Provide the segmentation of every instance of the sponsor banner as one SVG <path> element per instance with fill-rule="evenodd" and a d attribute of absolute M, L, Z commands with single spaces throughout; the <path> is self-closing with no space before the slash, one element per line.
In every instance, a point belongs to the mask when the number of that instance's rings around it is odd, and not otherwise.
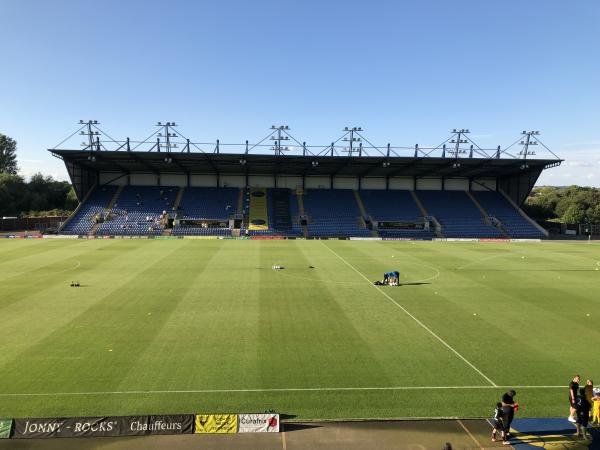
<path fill-rule="evenodd" d="M 196 415 L 194 433 L 198 434 L 203 433 L 236 433 L 238 424 L 238 414 L 210 414 L 208 415 Z"/>
<path fill-rule="evenodd" d="M 8 439 L 10 436 L 10 434 L 12 426 L 12 419 L 0 419 L 0 439 Z"/>
<path fill-rule="evenodd" d="M 391 241 L 411 241 L 416 240 L 415 238 L 405 237 L 385 237 L 387 238 L 382 238 L 382 240 Z"/>
<path fill-rule="evenodd" d="M 353 240 L 358 240 L 371 241 L 375 241 L 382 240 L 382 238 L 380 237 L 351 237 L 348 239 Z"/>
<path fill-rule="evenodd" d="M 279 414 L 240 414 L 238 417 L 238 433 L 264 432 L 279 432 Z"/>
<path fill-rule="evenodd" d="M 446 238 L 445 241 L 450 242 L 477 242 L 481 241 L 481 239 L 475 238 Z"/>
<path fill-rule="evenodd" d="M 218 236 L 183 236 L 183 239 L 188 240 L 214 240 L 218 239 Z"/>
<path fill-rule="evenodd" d="M 506 238 L 481 238 L 477 241 L 482 242 L 487 242 L 498 243 L 505 242 L 503 243 L 510 242 L 510 239 Z"/>
<path fill-rule="evenodd" d="M 540 239 L 510 239 L 510 242 L 542 242 L 542 240 Z"/>
<path fill-rule="evenodd" d="M 164 236 L 160 235 L 162 236 L 153 236 L 151 237 L 157 240 L 168 240 L 177 239 L 180 237 L 176 236 L 169 236 L 171 235 Z"/>
<path fill-rule="evenodd" d="M 282 236 L 251 236 L 250 239 L 253 240 L 284 240 L 284 237 Z"/>
<path fill-rule="evenodd" d="M 193 430 L 194 415 L 171 415 L 169 416 L 135 416 L 80 418 L 55 418 L 33 419 L 15 419 L 12 438 L 20 439 L 28 438 L 79 437 L 104 437 L 167 434 L 190 434 Z"/>

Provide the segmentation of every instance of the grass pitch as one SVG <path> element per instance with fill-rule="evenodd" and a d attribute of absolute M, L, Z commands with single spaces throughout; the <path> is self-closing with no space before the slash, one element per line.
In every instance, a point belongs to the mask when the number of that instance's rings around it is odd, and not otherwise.
<path fill-rule="evenodd" d="M 600 380 L 600 307 L 600 249 L 597 244 L 551 242 L 516 244 L 368 241 L 18 240 L 0 240 L 0 417 L 107 415 L 212 412 L 258 412 L 270 409 L 302 419 L 417 417 L 487 417 L 501 394 L 515 386 L 522 416 L 565 416 L 568 411 L 566 386 L 575 373 Z M 370 283 L 394 268 L 402 271 L 402 287 L 375 287 Z M 80 288 L 69 288 L 70 281 L 80 281 Z"/>

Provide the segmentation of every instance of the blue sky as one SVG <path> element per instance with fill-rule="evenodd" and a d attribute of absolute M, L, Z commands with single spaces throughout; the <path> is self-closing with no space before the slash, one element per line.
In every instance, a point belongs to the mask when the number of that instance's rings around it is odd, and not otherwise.
<path fill-rule="evenodd" d="M 98 119 L 107 132 L 116 138 L 142 138 L 153 132 L 156 121 L 176 121 L 193 140 L 239 142 L 263 138 L 271 124 L 287 124 L 298 138 L 312 144 L 326 144 L 338 137 L 343 126 L 363 126 L 366 136 L 376 144 L 432 146 L 444 140 L 452 128 L 469 128 L 479 146 L 509 145 L 523 129 L 541 130 L 543 142 L 567 161 L 561 168 L 548 170 L 538 184 L 576 184 L 600 186 L 600 1 L 539 0 L 297 1 L 72 1 L 0 1 L 0 52 L 3 66 L 0 70 L 0 131 L 18 140 L 19 164 L 26 176 L 38 171 L 66 180 L 66 172 L 59 161 L 45 152 L 77 128 L 78 119 Z"/>

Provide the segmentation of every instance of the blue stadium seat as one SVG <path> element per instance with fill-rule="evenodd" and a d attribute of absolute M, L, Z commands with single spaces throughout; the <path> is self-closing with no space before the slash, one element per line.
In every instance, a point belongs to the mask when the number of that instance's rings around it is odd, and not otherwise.
<path fill-rule="evenodd" d="M 62 234 L 85 235 L 89 233 L 94 225 L 94 216 L 97 214 L 103 214 L 105 209 L 109 204 L 117 189 L 117 186 L 103 186 L 95 188 L 93 192 L 88 197 L 86 202 L 82 204 L 75 216 L 67 223 L 61 231 Z"/>
<path fill-rule="evenodd" d="M 409 191 L 405 190 L 361 190 L 360 195 L 367 213 L 373 221 L 419 222 L 423 223 L 424 217 Z M 433 231 L 416 229 L 378 229 L 379 235 L 384 238 L 397 238 L 430 239 L 434 237 Z"/>
<path fill-rule="evenodd" d="M 360 224 L 360 218 L 361 214 L 352 190 L 348 189 L 306 189 L 304 197 L 304 204 L 305 212 L 311 219 L 308 228 L 309 235 L 316 237 L 368 237 L 372 235 L 370 230 L 363 228 Z"/>
<path fill-rule="evenodd" d="M 97 235 L 161 235 L 163 230 L 157 222 L 160 214 L 164 211 L 172 215 L 172 210 L 179 188 L 175 187 L 133 186 L 125 186 L 111 211 L 113 218 L 102 223 L 98 229 Z"/>
<path fill-rule="evenodd" d="M 502 194 L 494 191 L 480 191 L 472 193 L 488 214 L 499 219 L 511 237 L 516 238 L 529 238 L 538 239 L 546 236 L 542 233 L 519 213 Z"/>
<path fill-rule="evenodd" d="M 435 191 L 421 190 L 416 192 L 428 214 L 433 216 L 439 221 L 442 226 L 444 236 L 452 238 L 501 238 L 505 237 L 501 230 L 493 226 L 485 223 L 480 211 L 472 200 L 465 191 Z"/>

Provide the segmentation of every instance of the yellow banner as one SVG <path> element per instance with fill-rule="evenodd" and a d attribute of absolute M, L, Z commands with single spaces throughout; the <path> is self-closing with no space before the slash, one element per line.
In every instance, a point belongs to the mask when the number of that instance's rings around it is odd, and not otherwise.
<path fill-rule="evenodd" d="M 253 188 L 250 195 L 249 224 L 249 230 L 269 230 L 268 218 L 267 195 L 266 189 L 262 188 Z"/>
<path fill-rule="evenodd" d="M 237 414 L 211 414 L 209 415 L 196 415 L 194 433 L 198 434 L 201 433 L 236 433 L 238 425 L 238 418 Z"/>

